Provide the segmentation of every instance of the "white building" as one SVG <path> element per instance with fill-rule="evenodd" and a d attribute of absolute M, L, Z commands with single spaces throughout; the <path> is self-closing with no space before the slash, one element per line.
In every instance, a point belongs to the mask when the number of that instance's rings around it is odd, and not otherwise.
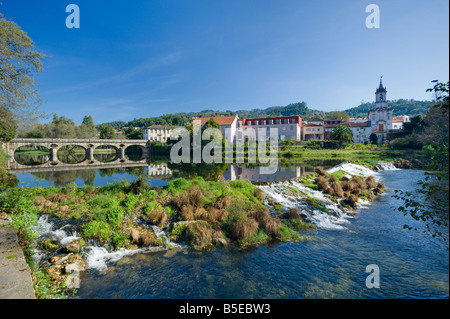
<path fill-rule="evenodd" d="M 301 139 L 302 121 L 301 117 L 295 116 L 290 116 L 288 117 L 273 117 L 261 118 L 239 119 L 238 121 L 237 140 L 244 141 L 248 138 L 250 140 L 254 139 L 260 141 L 269 140 L 271 129 L 278 129 L 278 134 L 277 141 L 289 140 L 296 141 Z M 246 128 L 252 128 L 255 135 L 254 137 L 246 133 Z M 258 136 L 260 130 L 264 131 L 265 136 Z"/>
<path fill-rule="evenodd" d="M 147 140 L 163 142 L 164 144 L 173 134 L 173 128 L 169 126 L 165 125 L 153 125 L 143 129 L 143 139 Z"/>
<path fill-rule="evenodd" d="M 230 116 L 208 117 L 199 117 L 194 120 L 195 121 L 200 121 L 201 126 L 205 125 L 205 123 L 212 119 L 220 125 L 221 132 L 223 137 L 225 137 L 225 129 L 229 129 L 230 131 L 230 137 L 233 142 L 233 144 L 236 140 L 236 132 L 238 124 L 238 119 L 239 119 L 237 115 L 233 115 L 235 116 Z"/>
<path fill-rule="evenodd" d="M 356 143 L 362 143 L 369 142 L 370 140 L 370 136 L 372 132 L 372 127 L 370 122 L 346 122 L 342 124 L 346 126 L 352 131 L 353 137 L 353 142 Z"/>

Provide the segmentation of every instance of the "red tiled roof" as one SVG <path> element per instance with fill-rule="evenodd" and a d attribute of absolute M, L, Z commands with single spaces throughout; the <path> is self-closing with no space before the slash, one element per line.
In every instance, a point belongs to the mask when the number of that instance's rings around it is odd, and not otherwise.
<path fill-rule="evenodd" d="M 339 124 L 344 125 L 350 127 L 367 127 L 367 122 L 344 122 Z"/>
<path fill-rule="evenodd" d="M 218 117 L 199 117 L 194 120 L 200 120 L 202 125 L 208 120 L 212 118 L 212 119 L 220 125 L 231 125 L 235 119 L 237 117 L 235 116 L 222 116 Z"/>
<path fill-rule="evenodd" d="M 392 122 L 403 122 L 403 119 L 401 118 L 397 118 L 393 117 L 392 120 Z"/>

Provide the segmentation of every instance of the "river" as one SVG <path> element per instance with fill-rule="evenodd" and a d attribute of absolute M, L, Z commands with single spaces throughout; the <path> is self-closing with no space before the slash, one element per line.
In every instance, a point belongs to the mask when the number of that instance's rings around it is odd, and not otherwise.
<path fill-rule="evenodd" d="M 122 251 L 111 253 L 100 247 L 90 247 L 86 253 L 90 268 L 81 275 L 81 285 L 75 297 L 81 299 L 102 298 L 123 298 L 127 299 L 170 298 L 288 298 L 292 299 L 319 298 L 449 298 L 449 256 L 448 245 L 424 233 L 425 225 L 394 209 L 404 204 L 393 197 L 394 189 L 415 192 L 418 181 L 424 177 L 424 172 L 416 170 L 389 170 L 376 171 L 376 179 L 385 183 L 387 187 L 386 192 L 371 203 L 359 208 L 354 217 L 327 214 L 316 211 L 309 218 L 318 225 L 314 241 L 277 243 L 248 249 L 224 248 L 215 248 L 210 251 L 199 252 L 182 245 L 170 250 L 154 251 Z M 259 175 L 257 169 L 231 165 L 217 170 L 204 168 L 194 172 L 164 163 L 150 163 L 148 167 L 140 168 L 138 172 L 125 168 L 110 171 L 94 170 L 71 173 L 46 172 L 40 173 L 18 173 L 19 186 L 61 186 L 69 182 L 75 182 L 79 185 L 89 183 L 99 186 L 121 179 L 133 179 L 144 172 L 156 186 L 164 186 L 171 178 L 201 173 L 207 175 L 221 174 L 226 179 L 246 178 L 254 182 L 265 181 L 266 177 Z M 338 164 L 321 162 L 282 167 L 272 178 L 276 181 L 287 180 L 307 174 L 317 165 L 332 166 Z M 283 192 L 283 181 L 273 184 L 259 186 L 270 195 L 282 200 L 285 207 L 302 207 L 293 197 L 287 197 Z M 380 288 L 367 288 L 366 283 L 368 265 L 376 265 L 380 272 Z M 40 220 L 46 228 L 69 237 L 77 234 L 65 233 L 50 221 Z M 403 229 L 405 224 L 416 227 L 418 231 Z"/>
<path fill-rule="evenodd" d="M 359 210 L 355 217 L 348 219 L 343 228 L 331 229 L 317 229 L 317 241 L 278 243 L 246 250 L 226 249 L 215 249 L 205 252 L 199 252 L 187 248 L 156 252 L 146 252 L 124 257 L 118 261 L 109 264 L 107 270 L 90 269 L 81 276 L 82 283 L 76 298 L 268 298 L 449 298 L 449 251 L 442 243 L 419 231 L 409 231 L 402 228 L 404 224 L 414 225 L 423 231 L 424 225 L 394 210 L 401 203 L 392 197 L 395 189 L 414 191 L 417 181 L 423 177 L 423 172 L 407 170 L 386 170 L 378 173 L 378 177 L 387 185 L 387 192 L 365 208 Z M 366 265 L 375 264 L 380 268 L 380 288 L 366 288 Z"/>

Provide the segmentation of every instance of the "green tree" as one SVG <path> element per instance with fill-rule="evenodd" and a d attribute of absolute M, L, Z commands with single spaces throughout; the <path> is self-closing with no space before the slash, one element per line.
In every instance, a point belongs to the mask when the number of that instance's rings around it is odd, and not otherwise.
<path fill-rule="evenodd" d="M 429 160 L 423 164 L 427 170 L 424 179 L 418 182 L 420 188 L 416 191 L 424 196 L 424 200 L 418 200 L 416 194 L 399 190 L 395 190 L 395 198 L 402 200 L 404 204 L 396 209 L 405 215 L 409 215 L 416 220 L 424 222 L 426 227 L 425 232 L 429 233 L 432 237 L 439 237 L 448 247 L 449 205 L 449 139 L 448 114 L 449 110 L 448 85 L 434 80 L 435 86 L 427 91 L 432 91 L 436 93 L 436 100 L 427 114 L 434 114 L 436 111 L 442 119 L 442 116 L 447 125 L 438 124 L 439 134 L 432 130 L 430 141 L 425 147 L 429 153 Z M 429 125 L 426 123 L 424 127 L 422 135 L 428 134 Z M 418 229 L 407 225 L 403 226 L 407 229 Z M 435 115 L 430 116 L 436 121 L 440 120 Z"/>
<path fill-rule="evenodd" d="M 115 139 L 116 137 L 115 131 L 114 128 L 110 125 L 106 125 L 102 124 L 99 126 L 100 138 L 101 139 Z"/>
<path fill-rule="evenodd" d="M 42 64 L 41 60 L 45 56 L 35 50 L 34 43 L 28 35 L 15 23 L 4 18 L 0 12 L 0 106 L 6 108 L 11 111 L 20 127 L 29 127 L 32 122 L 43 115 L 38 109 L 42 101 L 36 88 L 37 86 L 34 80 L 35 75 L 42 71 Z"/>
<path fill-rule="evenodd" d="M 9 141 L 13 139 L 15 137 L 16 133 L 16 124 L 14 118 L 14 117 L 11 111 L 4 107 L 0 107 L 0 141 Z"/>
<path fill-rule="evenodd" d="M 332 119 L 338 119 L 346 121 L 348 121 L 350 117 L 349 116 L 345 111 L 333 111 L 326 114 L 326 117 Z"/>
<path fill-rule="evenodd" d="M 340 125 L 333 129 L 331 136 L 331 140 L 333 140 L 338 141 L 339 147 L 340 148 L 346 144 L 350 144 L 353 143 L 353 135 L 351 129 L 346 126 Z"/>
<path fill-rule="evenodd" d="M 136 128 L 129 126 L 124 132 L 127 139 L 143 139 L 143 128 L 134 129 Z"/>
<path fill-rule="evenodd" d="M 76 134 L 78 138 L 84 138 L 88 139 L 93 137 L 97 135 L 97 130 L 92 118 L 92 116 L 88 115 L 90 116 L 85 115 L 81 124 L 77 129 L 77 134 Z"/>
<path fill-rule="evenodd" d="M 377 144 L 378 142 L 378 138 L 376 134 L 375 133 L 371 133 L 371 135 L 369 137 L 370 143 L 373 144 Z"/>

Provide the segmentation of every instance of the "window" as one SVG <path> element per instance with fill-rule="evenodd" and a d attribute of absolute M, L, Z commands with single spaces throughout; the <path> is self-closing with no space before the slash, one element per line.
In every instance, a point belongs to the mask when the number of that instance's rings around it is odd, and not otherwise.
<path fill-rule="evenodd" d="M 259 121 L 255 120 L 257 121 L 253 121 L 255 122 L 254 125 L 258 125 L 259 123 Z"/>
<path fill-rule="evenodd" d="M 289 124 L 289 119 L 284 119 L 284 124 Z"/>
<path fill-rule="evenodd" d="M 262 125 L 266 125 L 266 120 L 262 120 L 262 124 L 261 122 Z"/>
<path fill-rule="evenodd" d="M 273 125 L 273 120 L 269 120 L 269 124 L 272 125 Z"/>
<path fill-rule="evenodd" d="M 292 131 L 294 130 L 294 126 L 291 125 L 290 128 L 291 132 Z"/>

